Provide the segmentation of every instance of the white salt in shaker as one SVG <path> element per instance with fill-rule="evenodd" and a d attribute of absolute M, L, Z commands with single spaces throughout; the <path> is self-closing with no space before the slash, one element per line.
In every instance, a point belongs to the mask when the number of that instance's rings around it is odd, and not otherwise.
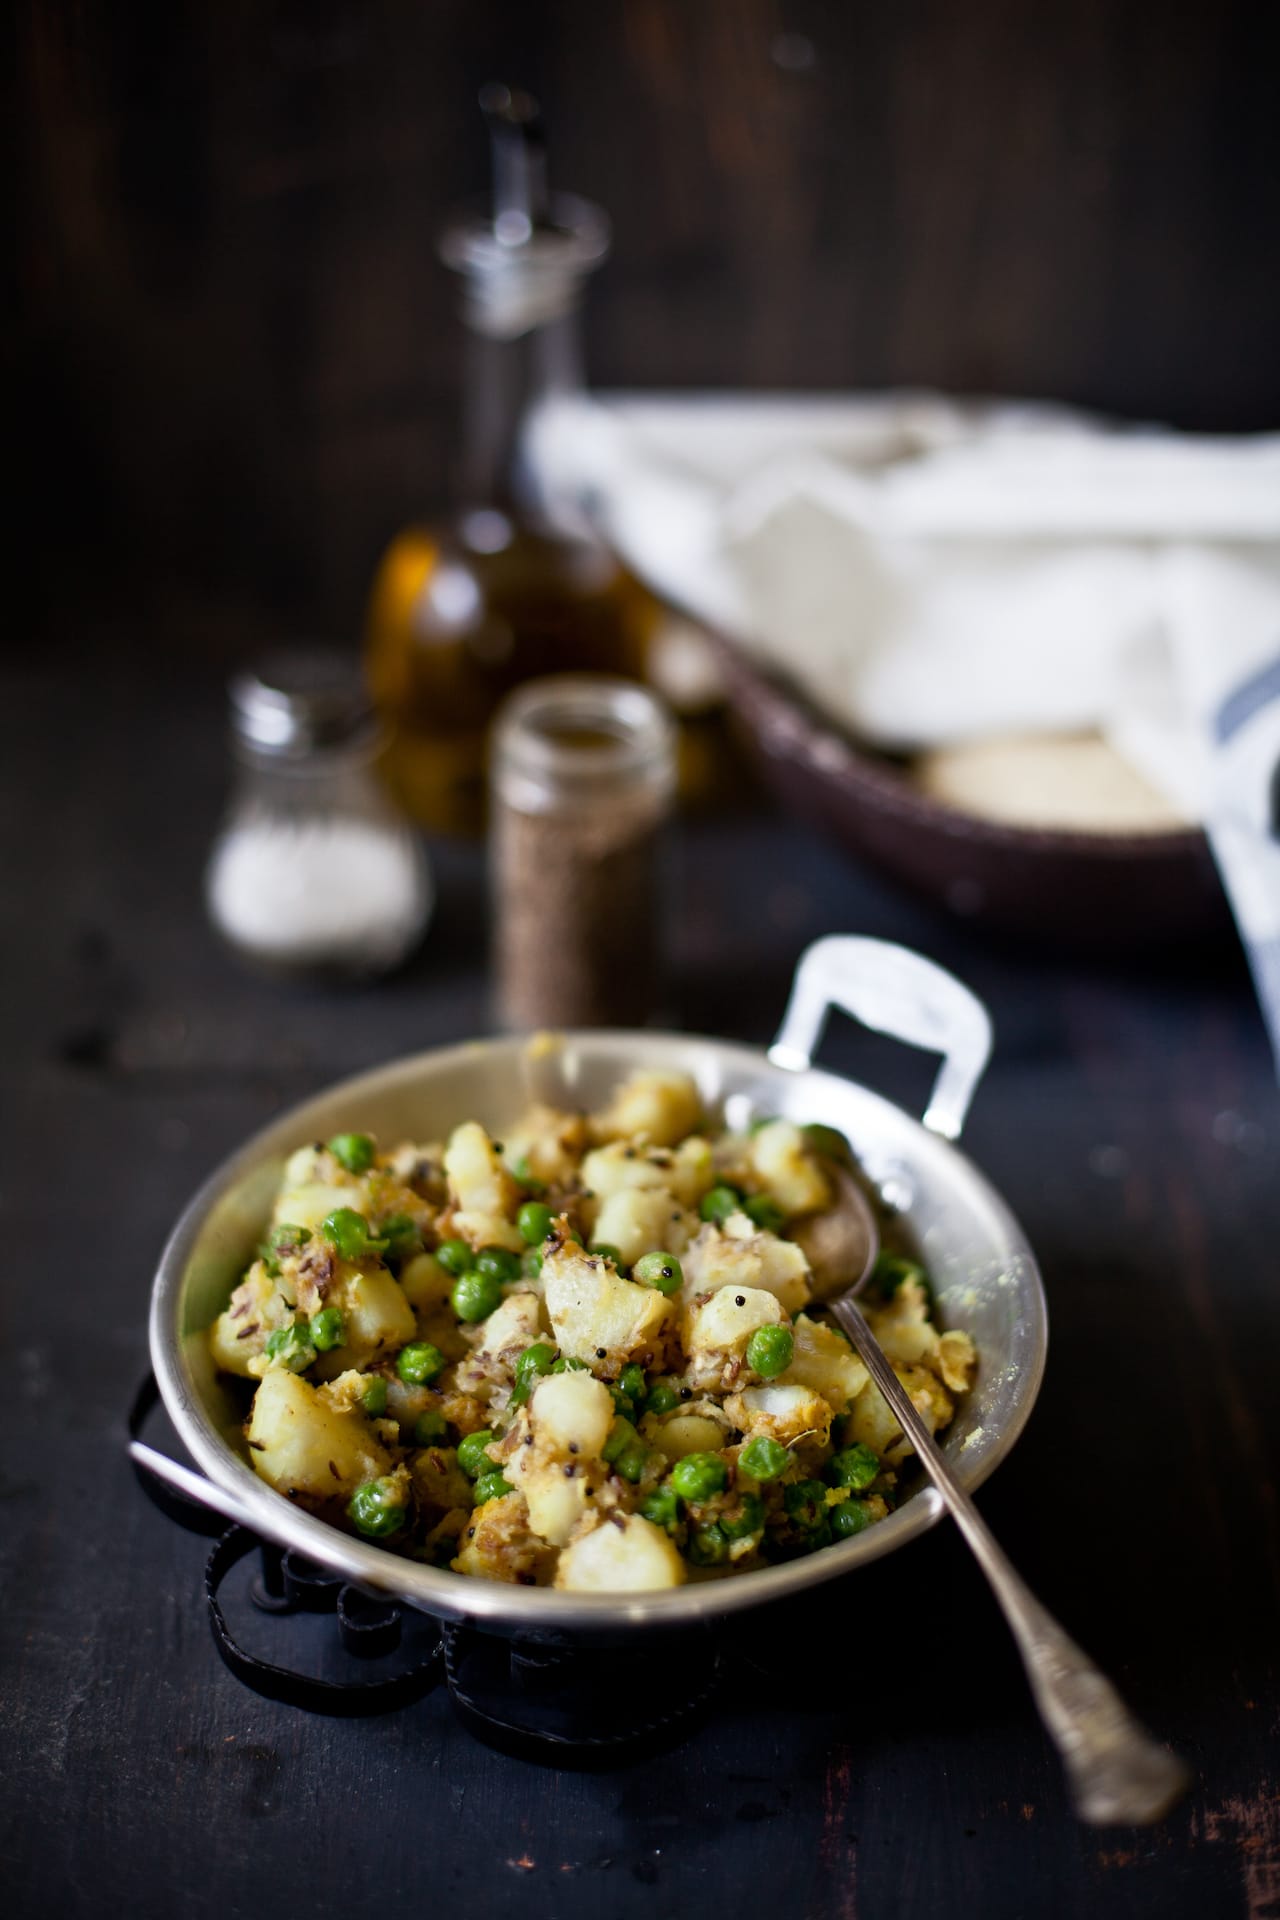
<path fill-rule="evenodd" d="M 388 971 L 407 955 L 423 934 L 433 897 L 426 861 L 417 837 L 392 807 L 374 769 L 380 740 L 357 667 L 341 655 L 304 651 L 274 656 L 231 682 L 232 747 L 237 772 L 229 809 L 205 875 L 208 910 L 218 931 L 243 958 L 278 971 L 360 977 Z"/>

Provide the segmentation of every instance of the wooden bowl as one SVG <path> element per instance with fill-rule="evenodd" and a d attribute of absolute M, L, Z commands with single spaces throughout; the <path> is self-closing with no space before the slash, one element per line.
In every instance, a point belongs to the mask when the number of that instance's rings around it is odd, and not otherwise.
<path fill-rule="evenodd" d="M 791 687 L 756 666 L 731 642 L 715 642 L 738 730 L 768 785 L 791 811 L 829 830 L 843 845 L 955 913 L 1002 930 L 1086 949 L 1137 948 L 1224 934 L 1232 924 L 1206 838 L 1199 829 L 1120 835 L 1019 827 L 961 811 L 924 794 L 896 763 L 853 744 Z"/>

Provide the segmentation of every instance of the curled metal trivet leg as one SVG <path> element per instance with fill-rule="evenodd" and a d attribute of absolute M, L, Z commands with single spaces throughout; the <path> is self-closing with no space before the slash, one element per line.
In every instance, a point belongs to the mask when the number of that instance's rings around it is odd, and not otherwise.
<path fill-rule="evenodd" d="M 714 1694 L 720 1678 L 720 1658 L 713 1646 L 699 1638 L 664 1649 L 642 1673 L 631 1666 L 619 1706 L 616 1653 L 550 1643 L 533 1636 L 508 1641 L 451 1622 L 443 1628 L 446 1675 L 453 1704 L 467 1730 L 484 1743 L 515 1758 L 563 1768 L 600 1769 L 625 1763 L 669 1745 L 689 1731 Z M 641 1703 L 632 1713 L 629 1702 Z"/>
<path fill-rule="evenodd" d="M 219 1598 L 219 1588 L 230 1571 L 261 1544 L 247 1528 L 233 1526 L 223 1535 L 212 1552 L 206 1568 L 205 1588 L 213 1637 L 222 1660 L 236 1677 L 260 1695 L 312 1712 L 341 1717 L 361 1717 L 402 1708 L 425 1696 L 444 1676 L 442 1648 L 438 1638 L 425 1660 L 398 1674 L 353 1682 L 334 1682 L 296 1672 L 261 1659 L 245 1650 L 230 1632 Z M 357 1602 L 347 1608 L 353 1619 L 360 1610 Z M 341 1604 L 347 1596 L 335 1594 L 333 1598 Z M 387 1624 L 385 1616 L 381 1624 L 385 1635 Z"/>

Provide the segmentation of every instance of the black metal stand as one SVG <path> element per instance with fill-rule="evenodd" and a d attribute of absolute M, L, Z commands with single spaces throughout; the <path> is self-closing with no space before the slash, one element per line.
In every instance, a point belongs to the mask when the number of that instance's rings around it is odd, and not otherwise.
<path fill-rule="evenodd" d="M 593 1769 L 622 1764 L 674 1743 L 709 1705 L 721 1678 L 721 1654 L 706 1634 L 669 1639 L 627 1654 L 554 1635 L 527 1635 L 507 1640 L 458 1623 L 435 1623 L 435 1641 L 427 1658 L 398 1673 L 353 1681 L 331 1681 L 270 1662 L 248 1652 L 230 1631 L 219 1593 L 229 1573 L 256 1549 L 262 1561 L 249 1589 L 254 1606 L 269 1614 L 334 1613 L 345 1650 L 370 1661 L 394 1653 L 401 1641 L 403 1611 L 399 1604 L 362 1591 L 291 1551 L 270 1544 L 172 1489 L 136 1461 L 138 1484 L 164 1515 L 191 1532 L 220 1535 L 206 1566 L 205 1591 L 213 1640 L 224 1663 L 241 1682 L 264 1697 L 313 1713 L 351 1718 L 393 1712 L 416 1702 L 444 1681 L 459 1719 L 478 1740 L 517 1759 L 564 1768 Z M 156 1382 L 149 1373 L 136 1394 L 128 1420 L 129 1437 L 136 1440 L 159 1399 Z"/>

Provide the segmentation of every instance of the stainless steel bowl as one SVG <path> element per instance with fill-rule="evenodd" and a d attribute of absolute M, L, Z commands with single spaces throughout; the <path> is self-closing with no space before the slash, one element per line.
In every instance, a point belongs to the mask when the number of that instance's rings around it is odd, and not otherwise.
<path fill-rule="evenodd" d="M 999 1196 L 953 1145 L 990 1047 L 990 1025 L 979 1001 L 947 973 L 907 950 L 868 939 L 832 936 L 810 948 L 801 961 L 783 1028 L 769 1054 L 715 1039 L 649 1031 L 569 1033 L 550 1044 L 512 1038 L 475 1041 L 398 1061 L 343 1082 L 288 1111 L 225 1162 L 189 1203 L 164 1249 L 152 1292 L 149 1346 L 160 1391 L 175 1428 L 206 1479 L 188 1474 L 183 1485 L 208 1505 L 360 1586 L 438 1616 L 469 1619 L 495 1633 L 630 1634 L 639 1628 L 676 1629 L 771 1601 L 847 1573 L 914 1540 L 942 1516 L 941 1498 L 925 1486 L 885 1520 L 855 1538 L 786 1565 L 653 1594 L 583 1595 L 492 1583 L 422 1566 L 354 1538 L 290 1504 L 252 1472 L 241 1431 L 242 1404 L 211 1364 L 204 1337 L 259 1242 L 285 1160 L 298 1144 L 356 1127 L 389 1140 L 439 1138 L 462 1118 L 477 1118 L 500 1135 L 531 1097 L 584 1108 L 601 1102 L 619 1078 L 641 1066 L 678 1068 L 693 1074 L 705 1100 L 737 1125 L 759 1111 L 830 1125 L 844 1134 L 887 1203 L 903 1213 L 930 1269 L 941 1322 L 970 1330 L 980 1353 L 977 1379 L 946 1436 L 945 1448 L 964 1487 L 977 1488 L 1011 1450 L 1031 1411 L 1041 1382 L 1047 1346 L 1047 1312 L 1036 1262 L 1019 1226 Z M 810 1063 L 830 1006 L 843 1007 L 867 1025 L 944 1055 L 923 1124 L 863 1086 L 813 1068 Z"/>

